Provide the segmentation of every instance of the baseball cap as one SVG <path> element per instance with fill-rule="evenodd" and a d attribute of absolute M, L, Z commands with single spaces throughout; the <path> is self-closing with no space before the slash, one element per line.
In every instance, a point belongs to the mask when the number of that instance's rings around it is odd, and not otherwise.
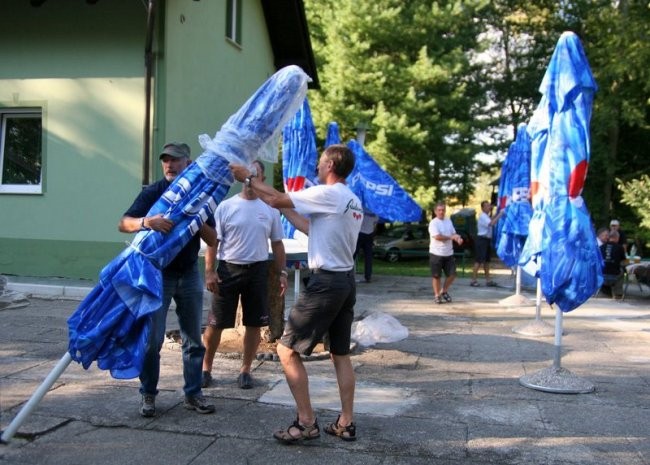
<path fill-rule="evenodd" d="M 610 221 L 610 226 L 615 225 L 620 225 L 619 221 L 615 219 L 614 219 Z"/>
<path fill-rule="evenodd" d="M 188 145 L 184 143 L 175 142 L 171 142 L 166 144 L 163 148 L 161 153 L 159 157 L 161 160 L 164 155 L 168 155 L 175 158 L 190 158 L 190 149 Z"/>

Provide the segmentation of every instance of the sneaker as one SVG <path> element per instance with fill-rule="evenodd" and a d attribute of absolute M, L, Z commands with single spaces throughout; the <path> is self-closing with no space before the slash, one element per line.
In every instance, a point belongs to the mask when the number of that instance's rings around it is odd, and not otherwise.
<path fill-rule="evenodd" d="M 474 287 L 478 287 L 480 286 L 478 282 L 474 281 L 473 280 L 470 284 L 470 286 Z"/>
<path fill-rule="evenodd" d="M 447 292 L 443 292 L 442 297 L 446 302 L 452 302 L 452 298 L 451 297 Z"/>
<path fill-rule="evenodd" d="M 146 417 L 153 417 L 155 414 L 155 395 L 147 394 L 143 394 L 142 397 L 140 411 L 141 416 Z"/>
<path fill-rule="evenodd" d="M 434 301 L 437 304 L 442 304 L 443 302 L 442 298 L 439 296 L 435 296 Z"/>
<path fill-rule="evenodd" d="M 212 382 L 212 378 L 211 373 L 207 371 L 203 371 L 202 374 L 201 388 L 206 388 L 210 386 Z"/>
<path fill-rule="evenodd" d="M 204 414 L 209 414 L 215 412 L 216 409 L 214 405 L 208 403 L 202 395 L 198 395 L 190 397 L 186 396 L 184 402 L 184 407 L 190 410 L 194 410 L 199 413 Z"/>

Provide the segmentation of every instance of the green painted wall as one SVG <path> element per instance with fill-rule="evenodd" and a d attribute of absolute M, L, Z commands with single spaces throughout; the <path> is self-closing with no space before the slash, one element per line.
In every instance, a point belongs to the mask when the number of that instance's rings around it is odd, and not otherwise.
<path fill-rule="evenodd" d="M 55 276 L 96 279 L 101 268 L 132 238 L 117 231 L 117 222 L 141 188 L 144 109 L 144 51 L 146 12 L 143 2 L 132 0 L 111 0 L 89 5 L 82 1 L 48 1 L 38 8 L 31 7 L 28 0 L 3 0 L 0 57 L 0 107 L 37 106 L 43 107 L 43 195 L 0 194 L 0 273 L 27 276 Z M 273 71 L 271 50 L 262 12 L 258 2 L 244 1 L 242 48 L 234 46 L 225 39 L 225 0 L 170 0 L 160 2 L 155 85 L 152 180 L 159 179 L 160 169 L 157 154 L 166 140 L 186 140 L 191 146 L 195 157 L 201 153 L 196 137 L 204 132 L 213 136 L 223 123 Z"/>
<path fill-rule="evenodd" d="M 156 146 L 160 147 L 168 140 L 184 140 L 190 145 L 194 158 L 202 152 L 198 140 L 199 134 L 207 134 L 213 137 L 230 115 L 239 109 L 250 96 L 274 71 L 273 58 L 262 10 L 259 1 L 243 1 L 242 46 L 238 47 L 225 38 L 225 21 L 226 4 L 225 0 L 198 1 L 187 0 L 168 3 L 165 14 L 164 34 L 161 41 L 164 45 L 164 52 L 158 62 L 160 75 L 165 78 L 159 82 L 158 123 L 156 134 Z"/>

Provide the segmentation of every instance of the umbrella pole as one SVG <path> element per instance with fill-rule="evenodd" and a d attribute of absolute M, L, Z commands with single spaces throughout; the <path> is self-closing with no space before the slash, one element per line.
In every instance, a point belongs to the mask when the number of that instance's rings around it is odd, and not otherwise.
<path fill-rule="evenodd" d="M 545 322 L 541 318 L 541 307 L 542 295 L 541 282 L 539 278 L 537 278 L 536 301 L 536 315 L 534 321 L 517 326 L 511 330 L 515 333 L 530 336 L 549 336 L 553 335 L 553 326 Z M 521 271 L 519 267 L 517 271 Z"/>
<path fill-rule="evenodd" d="M 52 386 L 65 370 L 72 360 L 71 355 L 67 352 L 60 360 L 55 367 L 49 374 L 43 382 L 37 389 L 27 403 L 21 409 L 14 419 L 2 434 L 1 441 L 6 442 L 10 441 L 18 429 L 35 408 Z"/>
<path fill-rule="evenodd" d="M 530 305 L 530 300 L 521 294 L 521 267 L 517 265 L 515 272 L 515 294 L 499 301 L 500 304 L 508 306 L 519 306 Z"/>
<path fill-rule="evenodd" d="M 595 387 L 590 381 L 577 376 L 570 371 L 561 367 L 561 344 L 563 313 L 559 307 L 556 308 L 554 358 L 552 366 L 538 371 L 531 374 L 522 376 L 519 380 L 520 384 L 526 387 L 537 390 L 546 392 L 568 394 L 577 394 L 590 393 L 594 391 Z"/>
<path fill-rule="evenodd" d="M 541 321 L 541 301 L 542 295 L 541 282 L 540 278 L 537 278 L 536 289 L 536 314 L 535 319 L 539 321 L 540 319 Z"/>
<path fill-rule="evenodd" d="M 516 270 L 515 281 L 515 295 L 520 295 L 521 293 L 521 267 L 517 266 Z"/>
<path fill-rule="evenodd" d="M 561 369 L 561 344 L 562 334 L 563 314 L 559 307 L 556 308 L 555 329 L 555 354 L 553 364 L 553 368 L 557 370 Z"/>

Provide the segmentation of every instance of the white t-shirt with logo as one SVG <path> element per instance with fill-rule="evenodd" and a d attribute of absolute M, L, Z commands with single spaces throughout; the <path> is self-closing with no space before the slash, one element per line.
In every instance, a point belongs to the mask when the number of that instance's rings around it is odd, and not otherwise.
<path fill-rule="evenodd" d="M 453 255 L 453 244 L 451 239 L 449 239 L 442 241 L 434 239 L 435 236 L 440 235 L 450 237 L 457 233 L 450 219 L 446 218 L 442 220 L 435 218 L 429 224 L 430 243 L 429 252 L 432 254 L 439 256 L 449 256 Z"/>
<path fill-rule="evenodd" d="M 244 199 L 239 194 L 219 203 L 215 213 L 216 231 L 219 242 L 217 254 L 217 259 L 239 264 L 247 264 L 262 261 L 269 260 L 269 239 L 274 242 L 283 240 L 283 233 L 279 211 L 269 206 L 259 199 L 252 200 Z"/>
<path fill-rule="evenodd" d="M 308 265 L 312 270 L 317 268 L 332 271 L 350 271 L 354 265 L 353 257 L 359 232 L 363 218 L 363 211 L 360 200 L 344 183 L 337 183 L 332 185 L 317 185 L 301 191 L 288 193 L 298 213 L 309 217 Z"/>

